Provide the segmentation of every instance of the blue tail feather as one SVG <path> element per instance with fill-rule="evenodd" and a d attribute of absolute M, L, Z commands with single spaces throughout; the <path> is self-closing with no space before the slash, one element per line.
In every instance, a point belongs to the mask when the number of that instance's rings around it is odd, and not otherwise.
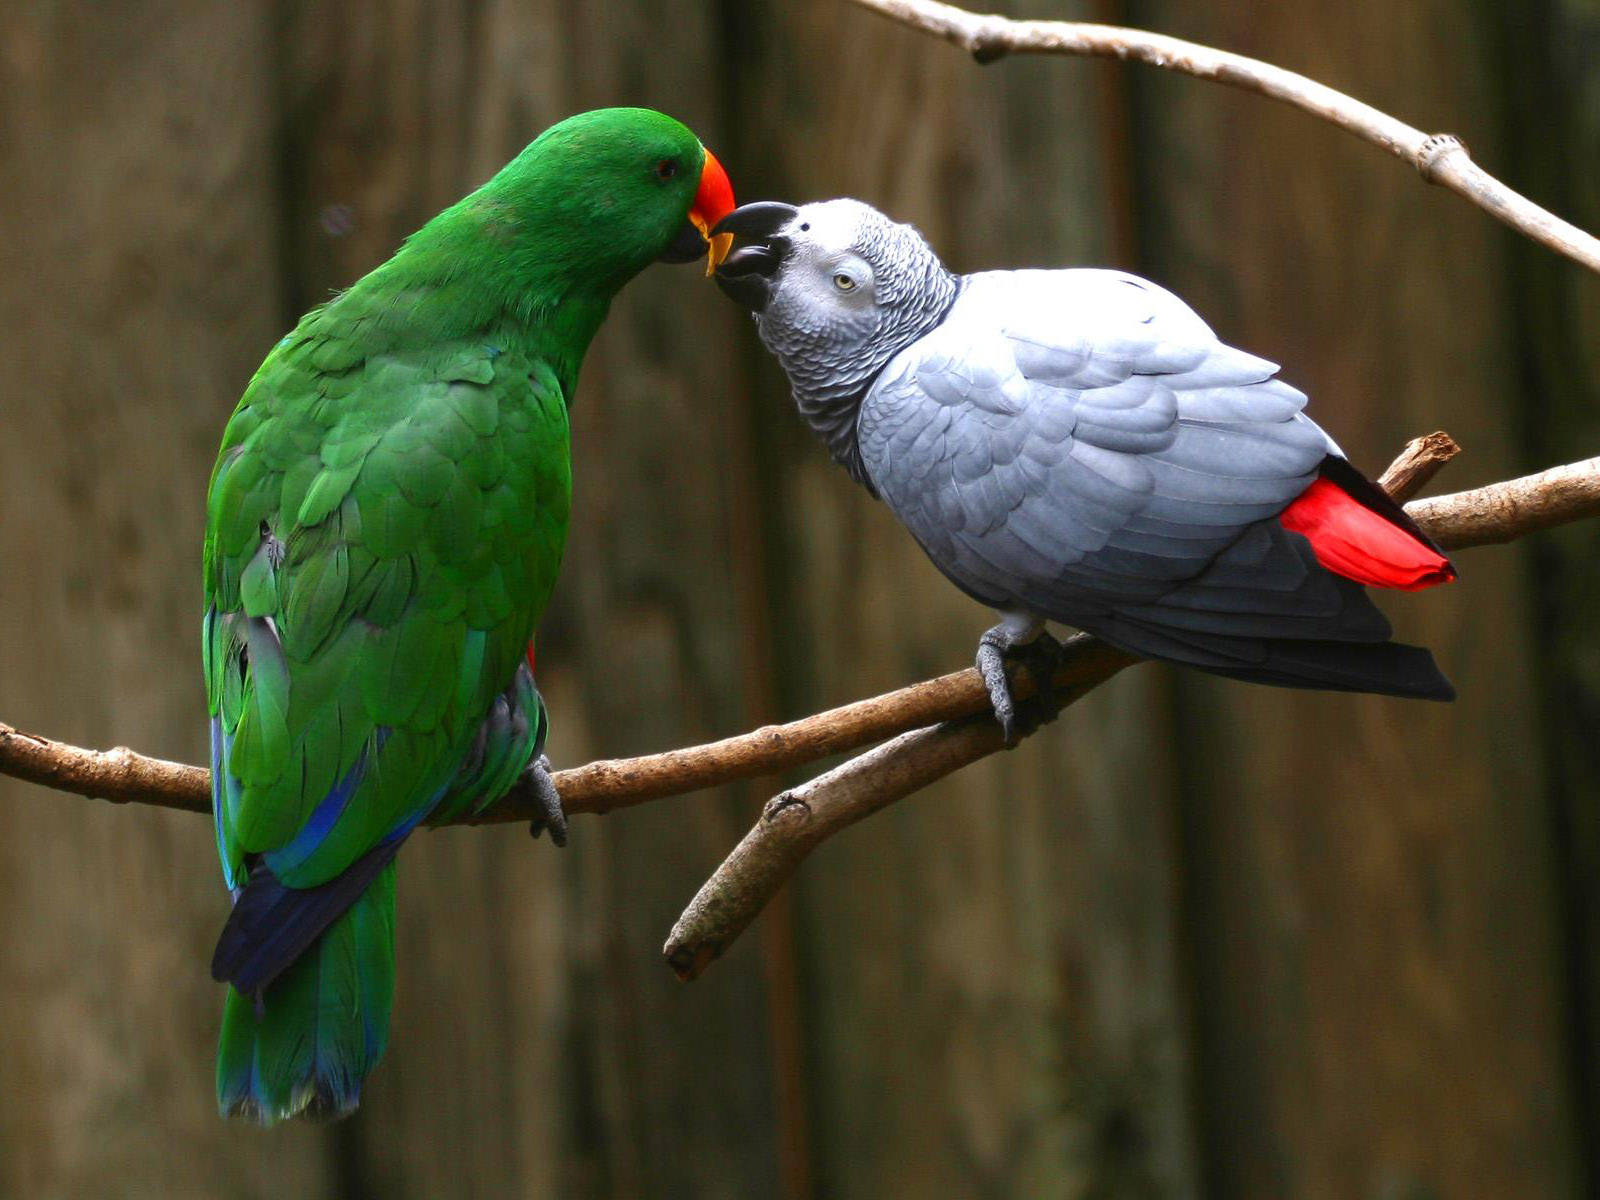
<path fill-rule="evenodd" d="M 231 983 L 241 992 L 251 996 L 268 988 L 363 894 L 379 873 L 391 863 L 409 828 L 403 834 L 388 837 L 332 880 L 312 888 L 286 887 L 266 864 L 258 861 L 237 898 L 215 948 L 211 968 L 214 980 Z"/>

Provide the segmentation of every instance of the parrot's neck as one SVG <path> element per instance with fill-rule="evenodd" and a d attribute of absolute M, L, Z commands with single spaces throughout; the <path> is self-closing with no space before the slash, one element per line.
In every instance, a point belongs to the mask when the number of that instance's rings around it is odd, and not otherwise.
<path fill-rule="evenodd" d="M 760 327 L 761 338 L 780 361 L 791 384 L 793 397 L 803 419 L 827 446 L 833 458 L 876 497 L 876 490 L 861 465 L 857 440 L 857 419 L 864 399 L 886 365 L 902 351 L 942 323 L 960 294 L 961 281 L 930 254 L 927 274 L 909 294 L 883 315 L 882 323 L 870 336 L 844 350 L 804 334 L 791 337 L 791 331 Z"/>
<path fill-rule="evenodd" d="M 465 214 L 453 209 L 415 235 L 393 258 L 364 278 L 325 310 L 332 317 L 341 308 L 362 322 L 363 335 L 394 347 L 411 341 L 422 344 L 481 336 L 549 363 L 570 402 L 584 354 L 607 314 L 612 298 L 639 267 L 576 257 L 558 230 L 541 230 L 524 223 L 510 231 L 483 218 L 481 210 Z"/>

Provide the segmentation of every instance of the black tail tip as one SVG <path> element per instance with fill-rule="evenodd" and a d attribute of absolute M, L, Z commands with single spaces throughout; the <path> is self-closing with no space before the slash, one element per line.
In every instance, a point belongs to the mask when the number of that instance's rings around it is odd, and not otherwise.
<path fill-rule="evenodd" d="M 1441 702 L 1454 702 L 1457 698 L 1457 691 L 1450 679 L 1443 674 L 1430 651 L 1421 647 L 1392 644 L 1393 663 L 1398 669 L 1398 679 L 1404 682 L 1394 693 L 1405 697 Z"/>
<path fill-rule="evenodd" d="M 1452 682 L 1441 674 L 1436 688 L 1422 698 L 1442 702 L 1454 702 L 1458 697 L 1458 693 Z"/>

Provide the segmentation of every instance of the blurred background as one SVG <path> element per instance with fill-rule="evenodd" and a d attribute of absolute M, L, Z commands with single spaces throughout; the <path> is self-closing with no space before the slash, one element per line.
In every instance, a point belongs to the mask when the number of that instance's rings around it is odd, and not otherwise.
<path fill-rule="evenodd" d="M 1405 636 L 1431 644 L 1463 695 L 1454 707 L 1270 691 L 1147 666 L 1127 673 L 1035 739 L 873 819 L 819 850 L 785 898 L 698 983 L 678 985 L 658 956 L 671 921 L 782 780 L 577 820 L 564 853 L 513 828 L 428 832 L 402 856 L 396 1036 L 354 1119 L 260 1132 L 215 1116 L 211 1058 L 221 999 L 205 968 L 226 907 L 207 821 L 0 783 L 0 1196 L 459 1197 L 1357 1197 L 1382 1200 L 1593 1195 L 1600 1157 L 1600 642 L 1593 636 L 1600 523 L 1462 555 L 1460 585 L 1389 606 Z M 224 421 L 259 360 L 298 314 L 387 257 L 400 239 L 568 112 L 617 102 L 656 105 L 686 120 L 725 161 L 742 198 L 857 195 L 921 226 L 956 268 L 1093 263 L 1131 267 L 1183 293 L 1227 340 L 1278 361 L 1357 462 L 1376 473 L 1410 436 L 1444 427 L 1467 448 L 1439 482 L 1450 491 L 1595 453 L 1600 445 L 1600 285 L 1367 145 L 1268 101 L 1144 68 L 1065 60 L 972 60 L 837 0 L 457 0 L 24 3 L 0 9 L 0 720 L 71 741 L 203 761 L 198 625 L 202 493 Z M 589 355 L 575 409 L 576 525 L 539 654 L 557 765 L 681 746 L 964 666 L 988 616 L 942 581 L 888 514 L 824 459 L 743 317 L 691 268 L 656 268 L 627 289 Z M 1590 229 L 1600 225 L 1600 6 L 1593 0 L 1030 1 L 1005 11 L 1146 25 L 1299 69 L 1426 129 L 1458 132 L 1488 169 Z"/>

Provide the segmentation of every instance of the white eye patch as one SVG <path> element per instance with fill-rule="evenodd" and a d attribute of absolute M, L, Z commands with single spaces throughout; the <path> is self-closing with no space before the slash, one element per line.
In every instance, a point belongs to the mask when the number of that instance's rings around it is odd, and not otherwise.
<path fill-rule="evenodd" d="M 830 263 L 823 264 L 834 292 L 841 295 L 851 295 L 869 290 L 873 281 L 873 271 L 866 262 L 853 254 L 845 254 L 837 257 Z"/>

